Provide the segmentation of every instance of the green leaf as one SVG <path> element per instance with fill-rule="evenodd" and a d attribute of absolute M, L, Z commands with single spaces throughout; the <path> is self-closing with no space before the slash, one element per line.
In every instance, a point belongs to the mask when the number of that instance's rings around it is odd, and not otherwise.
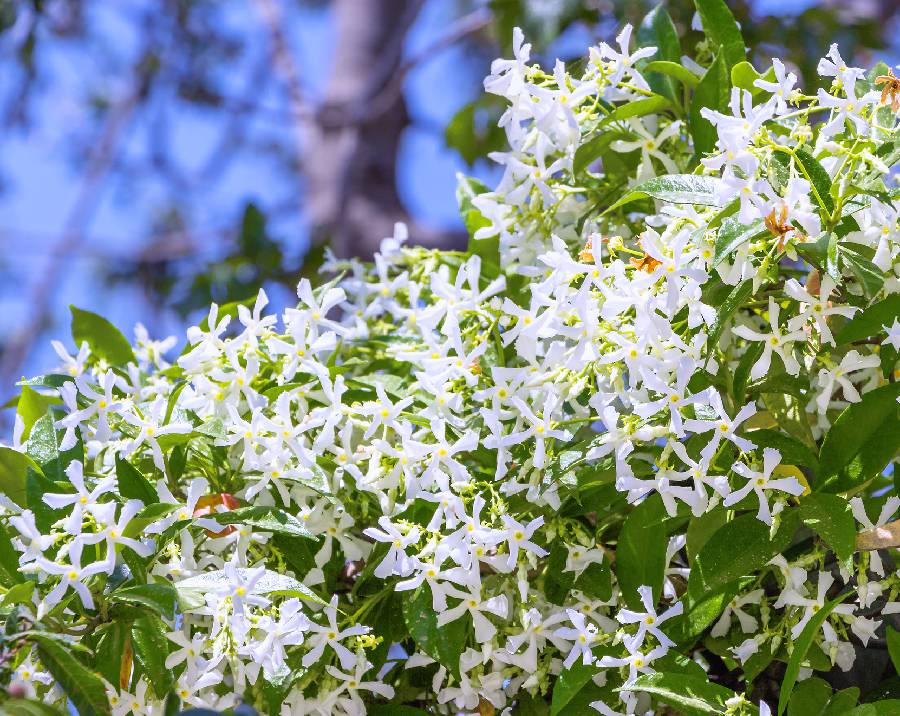
<path fill-rule="evenodd" d="M 656 47 L 657 51 L 654 56 L 657 61 L 666 61 L 679 64 L 681 56 L 681 45 L 677 30 L 671 18 L 663 5 L 659 4 L 650 11 L 643 19 L 637 29 L 636 38 L 637 47 Z M 664 74 L 652 71 L 647 71 L 648 60 L 644 59 L 639 62 L 637 67 L 642 73 L 653 91 L 673 101 L 677 98 L 676 88 L 670 77 Z"/>
<path fill-rule="evenodd" d="M 659 494 L 655 493 L 635 507 L 625 520 L 620 531 L 616 553 L 616 572 L 622 595 L 627 605 L 633 609 L 640 609 L 641 605 L 638 587 L 648 585 L 652 587 L 655 601 L 660 598 L 666 565 L 666 549 L 668 545 L 668 535 L 661 525 L 667 515 Z"/>
<path fill-rule="evenodd" d="M 681 83 L 690 88 L 696 87 L 699 82 L 700 78 L 682 65 L 679 61 L 653 60 L 642 67 L 646 77 L 648 73 L 659 73 L 680 81 Z"/>
<path fill-rule="evenodd" d="M 147 614 L 134 621 L 131 633 L 131 639 L 135 662 L 145 674 L 153 692 L 161 699 L 165 697 L 172 687 L 175 680 L 173 672 L 164 665 L 169 652 L 169 641 L 165 635 L 169 630 L 159 616 Z"/>
<path fill-rule="evenodd" d="M 886 328 L 890 328 L 896 320 L 900 320 L 900 294 L 895 293 L 888 295 L 885 299 L 870 306 L 850 319 L 836 334 L 835 339 L 838 346 L 862 340 L 884 332 Z"/>
<path fill-rule="evenodd" d="M 846 591 L 834 599 L 828 602 L 818 611 L 811 618 L 798 637 L 792 643 L 793 647 L 782 682 L 777 711 L 778 716 L 782 715 L 786 709 L 803 662 L 816 635 L 832 610 L 855 591 L 851 589 Z"/>
<path fill-rule="evenodd" d="M 828 173 L 809 151 L 802 148 L 795 150 L 795 155 L 802 165 L 814 189 L 813 196 L 822 209 L 829 215 L 834 211 L 834 201 L 830 193 L 832 182 Z"/>
<path fill-rule="evenodd" d="M 716 237 L 714 258 L 711 267 L 714 268 L 729 257 L 739 247 L 749 241 L 765 237 L 769 233 L 762 218 L 757 220 L 748 225 L 740 223 L 736 217 L 732 216 L 723 220 Z"/>
<path fill-rule="evenodd" d="M 584 710 L 577 710 L 593 700 L 593 696 L 589 699 L 584 698 L 586 690 L 592 694 L 595 688 L 591 678 L 599 672 L 594 665 L 584 665 L 579 659 L 568 669 L 563 670 L 559 675 L 554 685 L 550 705 L 550 716 L 564 716 L 580 714 Z"/>
<path fill-rule="evenodd" d="M 900 421 L 897 398 L 900 393 L 900 384 L 888 384 L 863 395 L 860 402 L 849 405 L 833 422 L 822 443 L 820 454 L 820 478 L 816 488 L 828 492 L 841 492 L 856 488 L 881 472 L 900 448 Z"/>
<path fill-rule="evenodd" d="M 714 45 L 720 48 L 726 65 L 729 69 L 744 60 L 746 53 L 746 49 L 740 28 L 724 0 L 695 0 L 695 5 L 700 16 L 704 32 Z"/>
<path fill-rule="evenodd" d="M 40 661 L 47 669 L 69 698 L 80 716 L 95 716 L 101 714 L 110 714 L 111 710 L 102 680 L 90 671 L 59 642 L 49 635 L 33 634 L 28 637 L 36 645 Z"/>
<path fill-rule="evenodd" d="M 605 214 L 634 201 L 647 198 L 652 198 L 666 203 L 679 204 L 719 205 L 716 196 L 716 190 L 719 180 L 712 177 L 688 174 L 658 176 L 641 183 L 603 212 Z"/>
<path fill-rule="evenodd" d="M 127 499 L 137 499 L 142 501 L 145 506 L 159 502 L 159 497 L 156 489 L 145 476 L 130 463 L 117 455 L 116 460 L 116 472 L 120 495 Z"/>
<path fill-rule="evenodd" d="M 40 393 L 27 386 L 23 386 L 17 405 L 17 415 L 21 418 L 23 430 L 20 438 L 23 442 L 27 440 L 33 426 L 36 421 L 47 413 L 50 407 L 61 403 L 61 399 L 56 396 L 47 396 Z"/>
<path fill-rule="evenodd" d="M 801 498 L 799 507 L 802 521 L 817 533 L 829 546 L 840 561 L 844 561 L 852 555 L 855 550 L 856 536 L 856 522 L 847 499 L 826 493 L 814 493 Z"/>
<path fill-rule="evenodd" d="M 706 345 L 707 354 L 706 363 L 715 349 L 725 327 L 737 309 L 743 305 L 752 294 L 753 290 L 753 279 L 746 279 L 734 287 L 717 310 L 716 318 L 709 335 Z"/>
<path fill-rule="evenodd" d="M 752 574 L 762 567 L 789 545 L 798 525 L 800 516 L 796 511 L 785 510 L 781 515 L 781 523 L 774 536 L 770 536 L 770 526 L 757 519 L 756 514 L 746 514 L 739 516 L 722 526 L 706 543 L 697 556 L 690 574 L 688 588 L 690 593 L 697 597 L 716 590 L 747 575 Z"/>
<path fill-rule="evenodd" d="M 610 145 L 614 140 L 622 138 L 626 134 L 616 131 L 609 130 L 596 134 L 589 140 L 581 144 L 576 151 L 573 160 L 573 173 L 576 177 L 581 174 L 595 161 L 605 154 Z"/>
<path fill-rule="evenodd" d="M 727 111 L 730 89 L 730 81 L 725 61 L 721 51 L 701 78 L 695 90 L 694 96 L 690 106 L 689 125 L 695 152 L 698 157 L 713 151 L 715 147 L 718 136 L 716 128 L 706 119 L 701 115 L 701 109 L 706 108 L 721 112 Z"/>
<path fill-rule="evenodd" d="M 437 625 L 437 613 L 433 607 L 430 589 L 423 587 L 403 595 L 403 613 L 409 633 L 419 648 L 448 669 L 456 679 L 460 679 L 459 664 L 460 656 L 464 650 L 469 630 L 469 622 L 471 618 L 468 614 L 461 618 L 442 626 Z"/>
<path fill-rule="evenodd" d="M 811 449 L 796 439 L 784 433 L 771 429 L 760 429 L 747 433 L 746 437 L 752 441 L 760 448 L 771 447 L 779 450 L 782 456 L 782 463 L 809 468 L 815 475 L 819 470 L 819 462 L 817 457 Z"/>
<path fill-rule="evenodd" d="M 559 605 L 563 604 L 575 580 L 575 575 L 573 571 L 565 572 L 564 568 L 567 560 L 568 552 L 565 541 L 559 537 L 551 544 L 544 576 L 544 592 L 549 602 Z"/>
<path fill-rule="evenodd" d="M 118 589 L 111 593 L 108 598 L 110 602 L 118 602 L 146 606 L 153 610 L 160 615 L 169 619 L 175 619 L 177 596 L 177 590 L 169 583 L 150 583 L 130 586 Z"/>
<path fill-rule="evenodd" d="M 213 570 L 183 580 L 174 584 L 179 596 L 179 602 L 183 610 L 195 609 L 206 604 L 205 594 L 230 582 L 224 570 Z M 327 603 L 298 580 L 271 570 L 267 570 L 252 588 L 251 593 L 255 595 L 278 595 L 295 596 L 322 605 Z M 245 579 L 250 569 L 240 568 L 236 571 Z"/>
<path fill-rule="evenodd" d="M 616 690 L 631 691 L 648 693 L 656 700 L 673 707 L 688 716 L 704 716 L 708 714 L 723 714 L 726 710 L 725 702 L 736 696 L 735 692 L 723 686 L 712 683 L 707 679 L 680 673 L 655 673 L 640 675 L 631 683 Z"/>
<path fill-rule="evenodd" d="M 884 275 L 880 268 L 856 250 L 851 248 L 848 244 L 840 244 L 839 249 L 840 262 L 847 267 L 862 287 L 864 294 L 870 300 L 881 291 L 884 285 Z"/>
<path fill-rule="evenodd" d="M 674 111 L 675 107 L 670 99 L 658 94 L 637 100 L 631 101 L 618 107 L 601 121 L 601 126 L 633 117 L 639 117 L 654 114 L 658 114 L 665 111 Z"/>
<path fill-rule="evenodd" d="M 766 379 L 760 384 L 751 386 L 752 392 L 760 392 L 764 403 L 779 427 L 797 440 L 811 449 L 815 449 L 816 443 L 813 437 L 805 409 L 807 399 L 799 397 L 798 383 L 796 379 L 784 373 Z"/>
<path fill-rule="evenodd" d="M 681 616 L 673 619 L 665 625 L 664 632 L 676 643 L 683 646 L 690 646 L 712 625 L 739 591 L 740 582 L 735 581 L 714 592 L 699 595 L 694 595 L 689 592 L 683 596 L 684 612 Z"/>
<path fill-rule="evenodd" d="M 120 682 L 123 658 L 125 658 L 125 647 L 130 634 L 131 622 L 123 619 L 115 621 L 105 626 L 94 650 L 94 656 L 93 665 L 95 670 L 111 684 L 118 686 Z"/>
<path fill-rule="evenodd" d="M 38 473 L 43 473 L 40 467 L 29 455 L 5 446 L 0 446 L 0 492 L 2 492 L 19 505 L 24 506 L 26 495 L 26 480 L 27 470 L 31 469 Z"/>
<path fill-rule="evenodd" d="M 775 81 L 774 68 L 769 68 L 765 75 L 760 75 L 756 70 L 751 63 L 745 60 L 738 63 L 732 67 L 730 72 L 732 86 L 749 91 L 754 97 L 765 90 L 754 85 L 755 81 L 761 79 L 768 81 Z"/>
<path fill-rule="evenodd" d="M 97 314 L 70 305 L 72 316 L 71 328 L 73 339 L 78 347 L 85 341 L 89 346 L 93 355 L 106 360 L 113 365 L 125 365 L 136 360 L 130 344 L 123 334 L 108 320 Z"/>
<path fill-rule="evenodd" d="M 221 525 L 248 525 L 264 531 L 312 540 L 319 539 L 309 531 L 300 520 L 288 513 L 275 507 L 261 506 L 251 506 L 210 515 L 205 519 L 213 519 Z"/>
<path fill-rule="evenodd" d="M 900 673 L 900 632 L 890 625 L 886 626 L 885 634 L 888 650 L 892 664 L 897 672 Z"/>
<path fill-rule="evenodd" d="M 788 706 L 788 716 L 816 716 L 823 714 L 831 698 L 832 690 L 828 683 L 821 679 L 814 677 L 802 681 L 795 689 Z"/>
<path fill-rule="evenodd" d="M 12 606 L 18 604 L 31 604 L 36 585 L 35 582 L 25 580 L 11 586 L 3 596 L 2 602 L 2 606 Z M 21 579 L 25 579 L 23 575 L 19 575 Z"/>
<path fill-rule="evenodd" d="M 7 587 L 7 588 L 27 581 L 19 566 L 19 553 L 13 546 L 10 535 L 11 526 L 4 524 L 0 526 L 0 583 Z M 17 536 L 18 532 L 12 532 Z"/>
<path fill-rule="evenodd" d="M 4 701 L 2 705 L 3 709 L 3 713 L 7 716 L 65 716 L 63 712 L 47 704 L 35 700 L 14 698 Z"/>

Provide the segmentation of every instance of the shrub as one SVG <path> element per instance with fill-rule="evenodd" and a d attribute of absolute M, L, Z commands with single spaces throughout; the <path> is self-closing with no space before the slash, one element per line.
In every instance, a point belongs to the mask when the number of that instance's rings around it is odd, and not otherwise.
<path fill-rule="evenodd" d="M 251 303 L 212 308 L 176 359 L 139 328 L 134 346 L 100 316 L 73 308 L 74 357 L 58 344 L 60 371 L 21 383 L 14 443 L 2 449 L 0 571 L 7 621 L 1 657 L 8 713 L 49 713 L 67 697 L 80 714 L 163 714 L 191 705 L 228 709 L 242 700 L 270 714 L 648 714 L 667 707 L 684 714 L 846 713 L 897 714 L 898 678 L 885 650 L 900 659 L 900 640 L 887 619 L 900 609 L 892 549 L 900 543 L 892 518 L 900 502 L 886 469 L 900 446 L 895 365 L 900 347 L 897 194 L 887 176 L 900 155 L 895 133 L 900 83 L 884 65 L 868 73 L 845 64 L 835 45 L 818 68 L 829 88 L 807 95 L 777 58 L 761 75 L 747 62 L 739 30 L 722 0 L 697 0 L 706 38 L 689 60 L 664 9 L 591 50 L 579 69 L 530 65 L 529 46 L 517 31 L 513 59 L 495 61 L 484 88 L 509 102 L 501 123 L 511 149 L 491 156 L 505 171 L 496 190 L 462 178 L 459 205 L 472 238 L 468 253 L 440 253 L 406 246 L 403 227 L 383 242 L 373 266 L 330 258 L 325 268 L 338 276 L 320 288 L 300 281 L 298 306 L 271 317 L 263 290 Z"/>

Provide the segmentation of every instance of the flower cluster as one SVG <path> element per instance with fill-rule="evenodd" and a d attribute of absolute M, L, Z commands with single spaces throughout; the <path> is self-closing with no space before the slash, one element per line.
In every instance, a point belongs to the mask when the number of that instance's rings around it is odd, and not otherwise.
<path fill-rule="evenodd" d="M 501 121 L 510 149 L 491 156 L 504 170 L 496 190 L 463 178 L 459 201 L 473 241 L 465 254 L 407 247 L 404 226 L 383 241 L 373 265 L 329 257 L 322 269 L 338 277 L 319 288 L 302 279 L 296 306 L 269 316 L 265 291 L 247 303 L 212 308 L 176 358 L 173 340 L 153 342 L 139 325 L 135 346 L 94 313 L 74 311 L 75 356 L 58 343 L 61 370 L 23 383 L 13 444 L 3 450 L 1 576 L 8 619 L 2 657 L 8 696 L 72 703 L 83 712 L 160 715 L 173 705 L 231 708 L 243 700 L 270 714 L 363 714 L 405 703 L 412 713 L 535 714 L 546 700 L 558 714 L 653 714 L 657 704 L 706 703 L 705 713 L 765 714 L 770 705 L 751 703 L 752 684 L 775 662 L 788 662 L 782 710 L 799 675 L 853 667 L 857 654 L 900 608 L 892 519 L 900 503 L 883 471 L 900 449 L 899 389 L 893 380 L 900 342 L 900 225 L 888 174 L 900 154 L 887 71 L 849 68 L 834 46 L 818 67 L 825 88 L 807 95 L 779 60 L 759 75 L 713 17 L 700 11 L 709 36 L 694 59 L 665 55 L 626 26 L 613 43 L 592 48 L 578 75 L 558 61 L 550 72 L 531 62 L 530 47 L 517 29 L 513 59 L 495 61 L 484 87 L 509 103 Z M 658 9 L 644 29 L 672 23 Z"/>

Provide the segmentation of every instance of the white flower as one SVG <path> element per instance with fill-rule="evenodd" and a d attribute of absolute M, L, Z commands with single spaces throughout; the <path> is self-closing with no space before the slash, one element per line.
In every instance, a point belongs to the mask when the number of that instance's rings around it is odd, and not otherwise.
<path fill-rule="evenodd" d="M 731 506 L 743 500 L 751 491 L 756 493 L 759 502 L 758 519 L 770 525 L 773 523 L 766 493 L 770 491 L 780 491 L 796 496 L 803 494 L 806 488 L 802 485 L 796 477 L 772 478 L 772 472 L 781 463 L 781 453 L 773 448 L 765 448 L 763 452 L 763 465 L 762 472 L 755 471 L 742 463 L 736 463 L 732 469 L 747 480 L 744 486 L 730 493 L 723 501 L 724 506 Z"/>

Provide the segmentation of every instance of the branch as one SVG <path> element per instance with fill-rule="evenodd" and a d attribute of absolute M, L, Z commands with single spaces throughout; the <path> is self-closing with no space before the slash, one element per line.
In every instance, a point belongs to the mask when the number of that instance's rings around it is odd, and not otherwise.
<path fill-rule="evenodd" d="M 900 547 L 900 519 L 875 528 L 863 531 L 858 534 L 856 540 L 856 549 L 859 551 L 868 551 L 891 548 Z"/>

